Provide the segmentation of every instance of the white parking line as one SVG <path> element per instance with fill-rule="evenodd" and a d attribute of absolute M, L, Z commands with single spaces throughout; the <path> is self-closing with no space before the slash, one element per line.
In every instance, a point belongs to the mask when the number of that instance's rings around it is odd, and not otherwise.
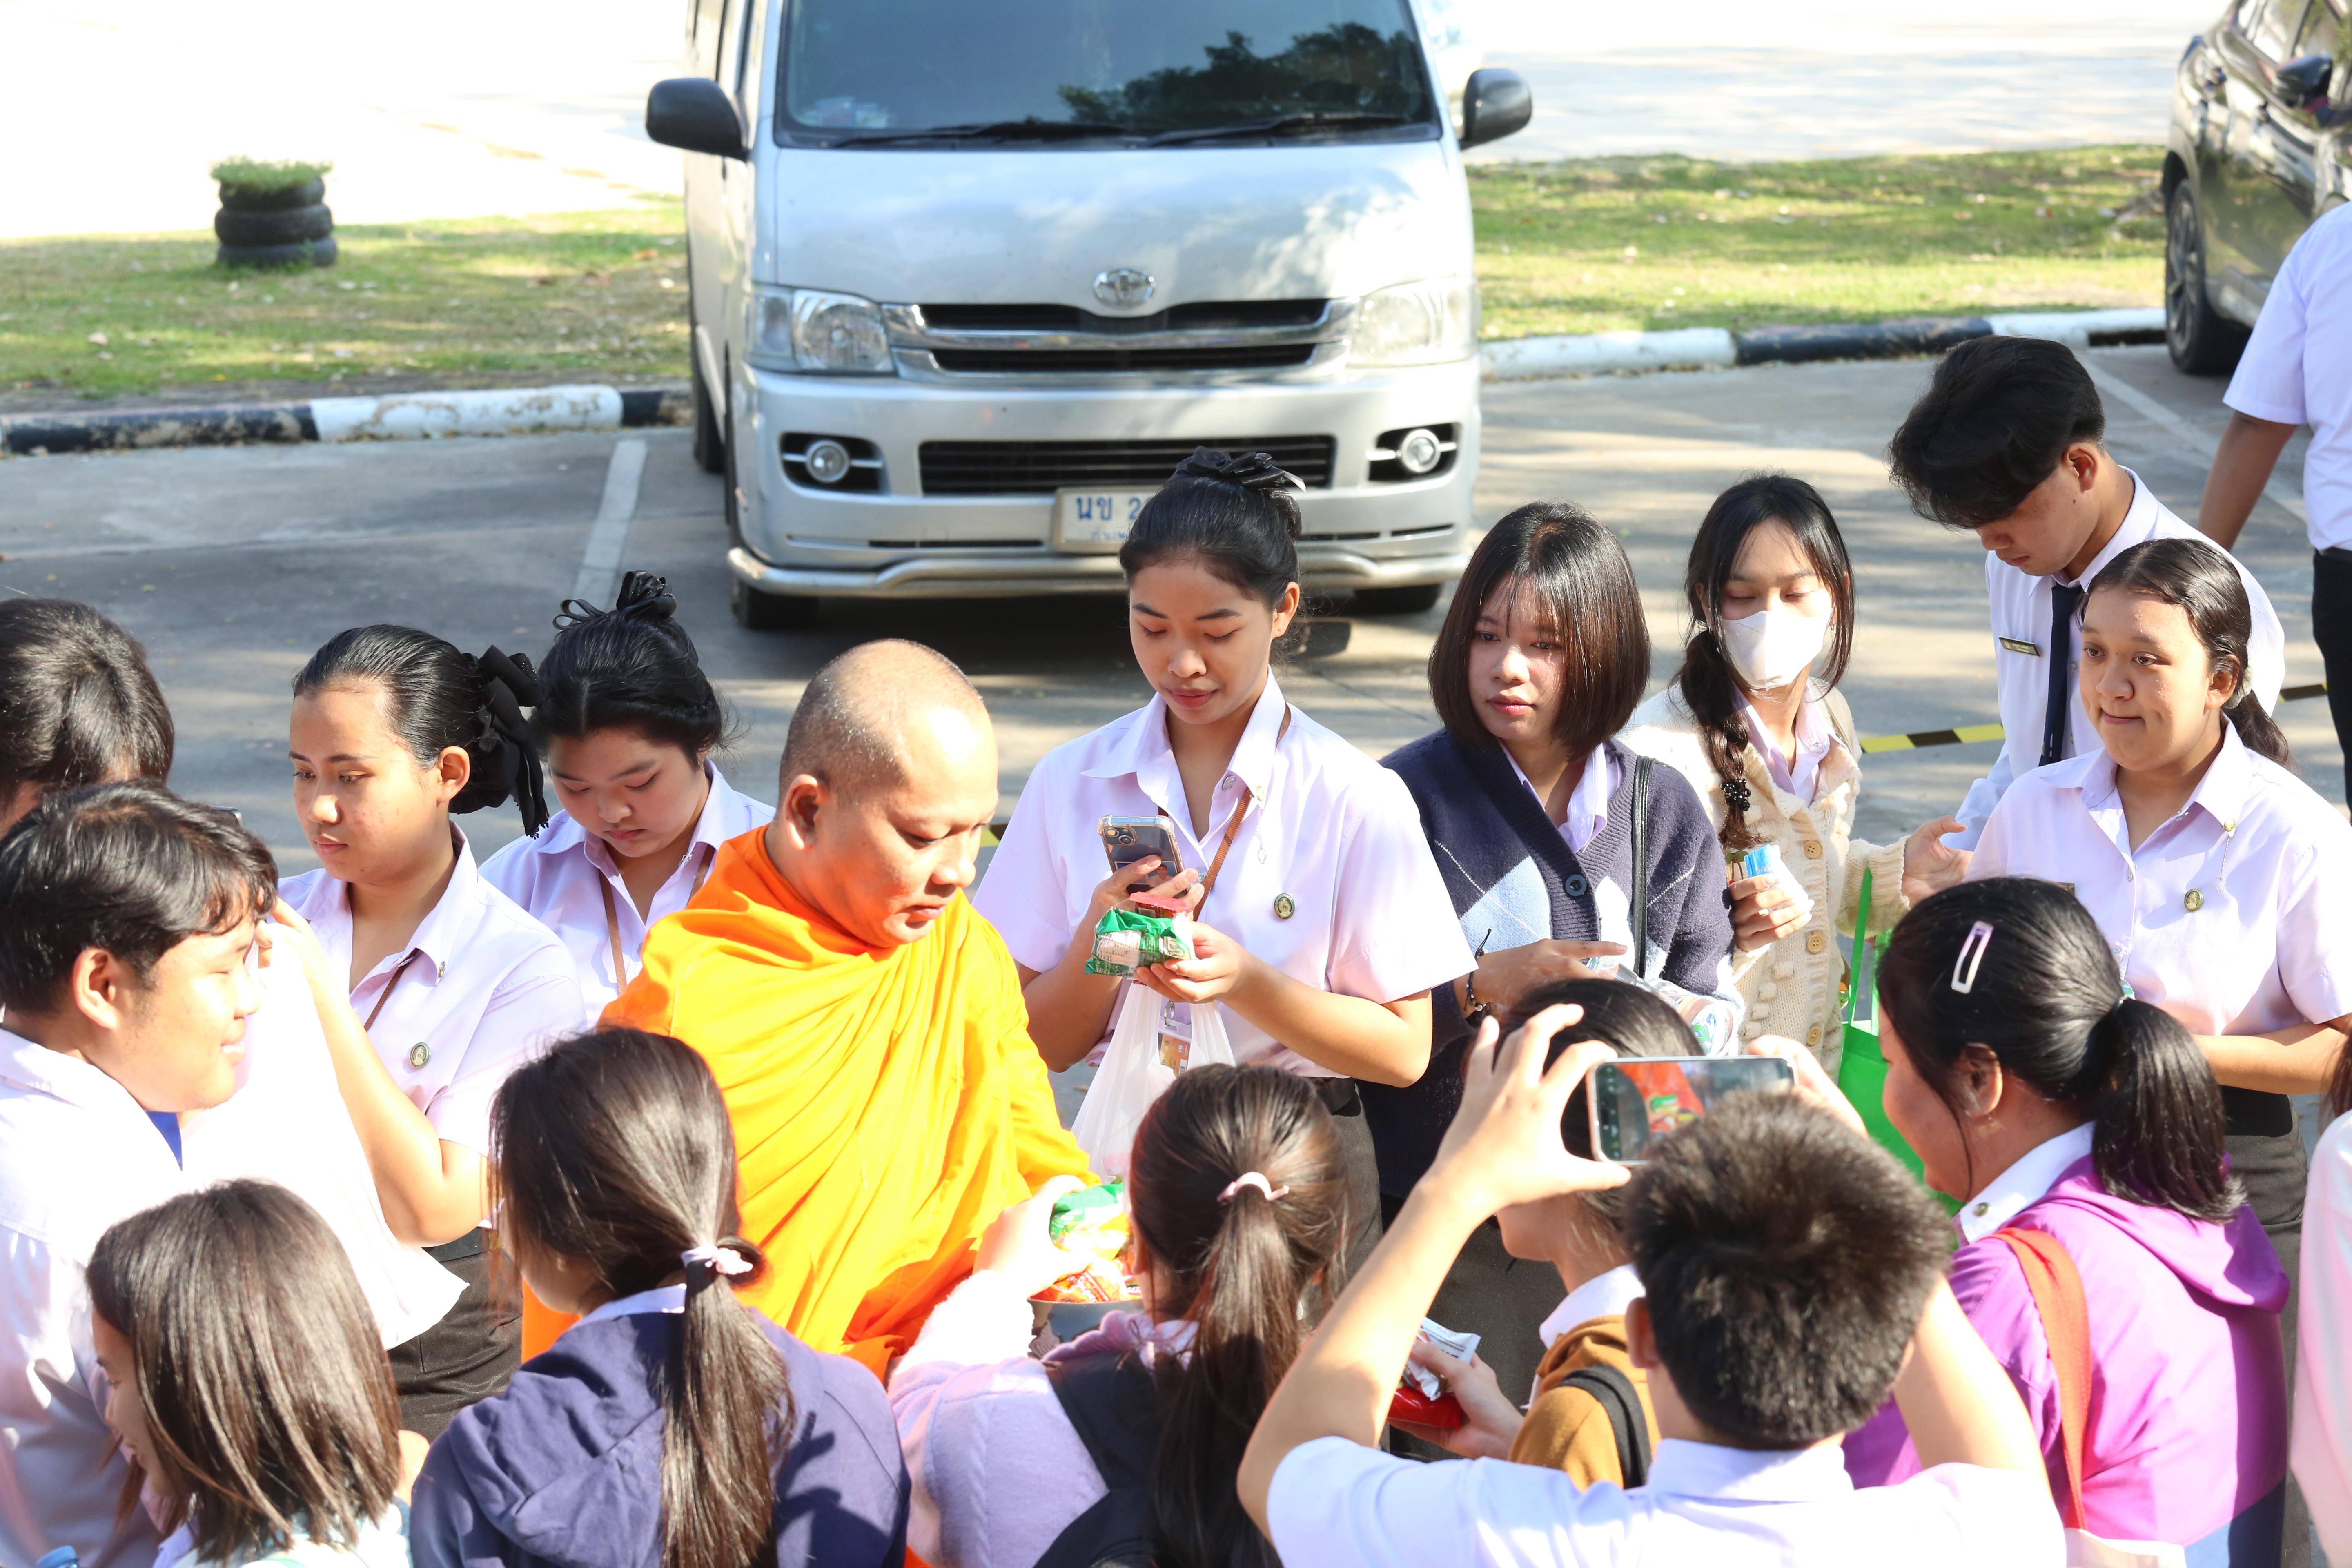
<path fill-rule="evenodd" d="M 637 501 L 648 447 L 645 439 L 633 437 L 617 441 L 611 458 L 598 512 L 586 545 L 572 596 L 602 608 L 612 605 L 629 529 Z"/>
<path fill-rule="evenodd" d="M 2084 366 L 2104 397 L 2122 402 L 2147 419 L 2171 432 L 2210 465 L 2217 448 L 2218 439 L 2143 392 L 2084 361 Z M 2302 498 L 2287 490 L 2275 474 L 2264 486 L 2263 495 L 2299 521 L 2307 521 L 2307 510 Z"/>

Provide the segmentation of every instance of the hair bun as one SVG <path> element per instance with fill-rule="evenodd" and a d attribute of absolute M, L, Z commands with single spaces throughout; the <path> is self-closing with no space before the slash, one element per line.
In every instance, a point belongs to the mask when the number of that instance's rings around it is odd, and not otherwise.
<path fill-rule="evenodd" d="M 461 656 L 479 691 L 483 719 L 481 733 L 469 750 L 476 760 L 474 778 L 450 806 L 456 814 L 500 805 L 510 797 L 516 801 L 526 835 L 534 837 L 551 817 L 544 797 L 543 773 L 534 737 L 521 709 L 539 705 L 543 692 L 529 658 L 520 653 L 508 654 L 492 646 L 478 657 Z"/>
<path fill-rule="evenodd" d="M 669 620 L 674 618 L 677 602 L 667 589 L 666 578 L 650 573 L 632 571 L 624 574 L 614 604 L 608 612 L 575 597 L 562 601 L 552 622 L 558 631 L 567 631 L 613 615 L 633 619 Z"/>
<path fill-rule="evenodd" d="M 1284 469 L 1265 452 L 1235 453 L 1201 447 L 1179 464 L 1171 479 L 1194 479 L 1223 482 L 1264 497 L 1276 507 L 1286 536 L 1295 542 L 1303 533 L 1303 521 L 1297 497 L 1305 488 L 1297 477 Z"/>

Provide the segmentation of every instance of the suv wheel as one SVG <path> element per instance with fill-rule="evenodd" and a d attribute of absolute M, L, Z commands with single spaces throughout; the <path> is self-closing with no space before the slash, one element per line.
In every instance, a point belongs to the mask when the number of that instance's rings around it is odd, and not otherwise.
<path fill-rule="evenodd" d="M 2247 329 L 2215 311 L 2208 297 L 2201 222 L 2191 184 L 2185 179 L 2175 186 L 2168 201 L 2165 264 L 2166 342 L 2172 363 L 2183 374 L 2216 375 L 2232 370 L 2247 341 Z"/>
<path fill-rule="evenodd" d="M 1442 584 L 1431 584 L 1383 588 L 1361 588 L 1355 591 L 1355 607 L 1360 614 L 1370 616 L 1400 616 L 1423 613 L 1433 608 L 1440 596 Z"/>
<path fill-rule="evenodd" d="M 765 633 L 804 630 L 815 626 L 819 617 L 821 601 L 810 596 L 769 595 L 752 587 L 739 577 L 730 577 L 730 611 L 736 622 L 748 630 Z"/>
<path fill-rule="evenodd" d="M 717 405 L 702 374 L 699 358 L 689 343 L 694 431 L 692 451 L 694 460 L 704 472 L 716 475 L 725 472 L 725 437 Z"/>

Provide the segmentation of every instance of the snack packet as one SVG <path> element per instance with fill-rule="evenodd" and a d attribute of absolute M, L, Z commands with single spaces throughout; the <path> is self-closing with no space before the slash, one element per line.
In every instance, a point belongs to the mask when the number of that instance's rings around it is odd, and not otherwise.
<path fill-rule="evenodd" d="M 1451 1428 L 1464 1425 L 1467 1417 L 1457 1399 L 1435 1373 L 1408 1361 L 1389 1409 L 1388 1419 L 1433 1427 Z M 1454 1359 L 1466 1362 L 1475 1357 L 1481 1337 L 1475 1333 L 1450 1331 L 1433 1321 L 1424 1318 L 1418 1338 Z"/>
<path fill-rule="evenodd" d="M 1123 1181 L 1114 1181 L 1066 1194 L 1055 1202 L 1048 1220 L 1048 1232 L 1053 1240 L 1069 1250 L 1088 1253 L 1103 1258 L 1116 1258 L 1125 1251 L 1131 1230 L 1125 1207 Z"/>
<path fill-rule="evenodd" d="M 1116 909 L 1106 913 L 1097 927 L 1093 950 L 1084 968 L 1087 973 L 1129 977 L 1139 968 L 1152 963 L 1193 958 L 1190 918 L 1181 915 L 1167 917 Z"/>
<path fill-rule="evenodd" d="M 1739 1050 L 1738 1027 L 1742 1016 L 1740 1010 L 1721 998 L 1692 993 L 1663 978 L 1642 976 L 1622 969 L 1614 976 L 1621 981 L 1639 986 L 1664 999 L 1689 1026 L 1704 1055 L 1714 1056 L 1735 1054 Z"/>
<path fill-rule="evenodd" d="M 1752 847 L 1746 852 L 1740 862 L 1742 878 L 1773 878 L 1790 900 L 1790 906 L 1807 918 L 1813 909 L 1813 901 L 1801 884 L 1789 869 L 1777 844 L 1769 843 Z"/>
<path fill-rule="evenodd" d="M 1138 1299 L 1140 1294 L 1117 1260 L 1099 1258 L 1029 1299 L 1039 1302 L 1115 1302 Z"/>

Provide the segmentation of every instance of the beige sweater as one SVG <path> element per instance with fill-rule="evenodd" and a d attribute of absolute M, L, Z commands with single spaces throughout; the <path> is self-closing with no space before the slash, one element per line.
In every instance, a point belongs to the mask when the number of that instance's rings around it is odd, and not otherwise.
<path fill-rule="evenodd" d="M 1820 762 L 1811 803 L 1800 801 L 1776 786 L 1766 761 L 1751 744 L 1743 753 L 1751 800 L 1747 820 L 1756 834 L 1779 845 L 1783 860 L 1813 900 L 1808 924 L 1761 951 L 1732 952 L 1733 976 L 1748 1007 L 1742 1037 L 1771 1034 L 1802 1040 L 1834 1075 L 1843 1051 L 1839 1002 L 1845 967 L 1837 935 L 1852 932 L 1865 866 L 1874 876 L 1870 931 L 1881 936 L 1907 908 L 1901 890 L 1903 845 L 1877 847 L 1850 837 L 1861 781 L 1850 708 L 1833 689 L 1822 700 L 1837 741 Z M 1671 686 L 1640 705 L 1619 737 L 1630 749 L 1678 769 L 1696 791 L 1719 833 L 1727 814 L 1720 781 L 1708 763 L 1693 718 L 1682 703 L 1678 686 Z"/>

